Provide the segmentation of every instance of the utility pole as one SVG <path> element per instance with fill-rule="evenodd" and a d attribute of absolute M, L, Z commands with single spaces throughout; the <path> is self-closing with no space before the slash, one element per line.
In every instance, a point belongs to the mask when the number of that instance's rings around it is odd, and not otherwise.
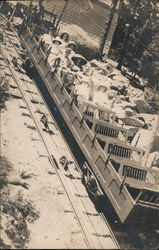
<path fill-rule="evenodd" d="M 103 53 L 104 53 L 107 58 L 109 51 L 113 37 L 117 23 L 119 15 L 119 13 L 121 6 L 122 0 L 114 0 L 112 4 L 110 12 L 108 21 L 106 22 L 106 26 L 102 37 L 101 39 L 99 51 L 99 56 L 101 57 Z"/>
<path fill-rule="evenodd" d="M 59 24 L 61 20 L 65 10 L 68 4 L 69 0 L 66 0 L 66 2 L 62 11 L 58 20 L 55 28 L 56 28 L 57 31 Z"/>

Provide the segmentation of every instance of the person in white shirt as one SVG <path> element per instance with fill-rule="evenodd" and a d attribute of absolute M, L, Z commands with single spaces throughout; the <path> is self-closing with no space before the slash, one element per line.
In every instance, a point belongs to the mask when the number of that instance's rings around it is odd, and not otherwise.
<path fill-rule="evenodd" d="M 61 59 L 62 59 L 61 62 L 61 67 L 65 69 L 70 68 L 68 69 L 72 69 L 74 65 L 71 59 L 71 49 L 67 48 L 66 47 L 65 52 L 62 56 Z"/>
<path fill-rule="evenodd" d="M 61 48 L 63 55 L 65 52 L 65 50 L 67 46 L 69 39 L 69 34 L 67 32 L 63 32 L 60 36 L 60 38 L 58 35 L 57 39 L 58 37 L 60 39 L 61 43 Z"/>
<path fill-rule="evenodd" d="M 61 40 L 62 39 L 56 38 L 52 40 L 52 44 L 48 49 L 49 52 L 48 61 L 51 66 L 53 63 L 53 62 L 57 56 L 60 57 L 61 57 L 62 54 L 61 45 L 62 44 Z"/>
<path fill-rule="evenodd" d="M 72 51 L 72 57 L 74 55 L 77 50 L 77 45 L 74 41 L 70 41 L 70 43 L 69 41 L 66 47 L 66 48 L 70 48 Z"/>
<path fill-rule="evenodd" d="M 53 28 L 49 28 L 48 33 L 46 33 L 41 36 L 39 40 L 39 42 L 43 42 L 44 46 L 44 50 L 47 51 L 48 50 L 51 45 L 52 47 L 52 42 L 54 35 L 54 29 Z"/>

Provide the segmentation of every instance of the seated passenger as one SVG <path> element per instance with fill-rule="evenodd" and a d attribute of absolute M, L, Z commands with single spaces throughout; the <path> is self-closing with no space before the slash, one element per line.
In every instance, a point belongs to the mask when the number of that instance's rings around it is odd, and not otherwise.
<path fill-rule="evenodd" d="M 65 50 L 67 46 L 69 38 L 69 36 L 67 32 L 63 32 L 60 36 L 60 37 L 62 44 L 61 45 L 62 53 L 65 53 Z"/>
<path fill-rule="evenodd" d="M 60 66 L 61 59 L 58 55 L 53 61 L 53 64 L 51 65 L 52 67 L 52 72 L 51 70 L 52 74 L 52 77 L 56 76 L 54 75 L 57 74 L 58 78 L 61 78 L 61 70 L 59 70 Z"/>
<path fill-rule="evenodd" d="M 68 68 L 72 70 L 74 66 L 74 65 L 71 59 L 71 49 L 67 48 L 66 47 L 65 53 L 62 57 L 61 67 L 64 69 L 67 69 Z"/>
<path fill-rule="evenodd" d="M 53 28 L 49 28 L 48 33 L 43 34 L 40 38 L 39 41 L 39 42 L 43 42 L 44 44 L 44 48 L 46 52 L 51 45 L 52 47 L 52 40 L 54 36 L 54 29 Z"/>
<path fill-rule="evenodd" d="M 77 71 L 82 71 L 83 64 L 84 66 L 87 62 L 87 61 L 82 55 L 78 54 L 74 54 L 71 58 L 74 64 L 75 64 L 74 69 L 74 71 L 79 72 Z"/>
<path fill-rule="evenodd" d="M 65 44 L 68 43 L 69 39 L 69 34 L 67 32 L 63 32 L 60 36 L 60 38 Z"/>
<path fill-rule="evenodd" d="M 62 52 L 61 47 L 61 43 L 62 45 L 61 39 L 57 38 L 55 38 L 54 40 L 53 38 L 52 44 L 48 49 L 49 52 L 48 61 L 50 64 L 51 66 L 53 62 L 56 57 L 61 55 Z"/>
<path fill-rule="evenodd" d="M 68 41 L 67 48 L 69 48 L 74 52 L 73 55 L 77 50 L 77 45 L 74 41 L 70 41 L 69 43 Z"/>
<path fill-rule="evenodd" d="M 82 70 L 83 74 L 87 76 L 91 76 L 93 72 L 92 73 L 92 68 L 90 62 L 86 62 L 88 63 L 82 66 Z"/>

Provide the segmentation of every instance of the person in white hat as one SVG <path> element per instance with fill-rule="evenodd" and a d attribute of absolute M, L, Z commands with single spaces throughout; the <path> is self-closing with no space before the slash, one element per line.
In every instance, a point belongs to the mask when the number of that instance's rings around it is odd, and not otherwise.
<path fill-rule="evenodd" d="M 61 46 L 62 43 L 60 38 L 55 38 L 52 40 L 52 44 L 48 49 L 49 52 L 48 61 L 50 64 L 51 66 L 53 62 L 56 57 L 58 56 L 60 57 L 62 53 Z"/>
<path fill-rule="evenodd" d="M 42 42 L 44 45 L 44 51 L 47 51 L 48 50 L 51 45 L 52 47 L 52 40 L 54 36 L 54 30 L 51 26 L 48 30 L 48 33 L 45 33 L 40 37 L 39 42 Z"/>
<path fill-rule="evenodd" d="M 67 45 L 67 48 L 69 48 L 73 51 L 76 52 L 77 48 L 77 44 L 73 41 L 69 41 Z"/>

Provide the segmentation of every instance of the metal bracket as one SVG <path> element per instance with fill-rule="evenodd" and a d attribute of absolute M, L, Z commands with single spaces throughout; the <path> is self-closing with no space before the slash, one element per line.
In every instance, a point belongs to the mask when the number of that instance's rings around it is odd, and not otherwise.
<path fill-rule="evenodd" d="M 70 105 L 70 109 L 71 109 L 74 102 L 75 102 L 74 97 L 71 101 Z"/>
<path fill-rule="evenodd" d="M 97 135 L 97 133 L 95 133 L 92 141 L 92 147 L 94 145 Z"/>
<path fill-rule="evenodd" d="M 49 70 L 46 75 L 45 77 L 47 78 L 48 74 L 52 71 Z"/>
<path fill-rule="evenodd" d="M 61 89 L 60 87 L 61 95 L 64 88 L 65 83 L 63 83 Z"/>
<path fill-rule="evenodd" d="M 108 155 L 107 159 L 105 163 L 105 169 L 106 169 L 111 156 L 113 149 L 115 145 L 116 144 L 113 144 L 111 149 Z"/>
<path fill-rule="evenodd" d="M 47 55 L 44 62 L 45 67 L 46 66 L 48 57 Z"/>
<path fill-rule="evenodd" d="M 37 47 L 37 52 L 40 53 L 41 46 L 41 42 L 40 41 L 38 48 Z"/>
<path fill-rule="evenodd" d="M 122 182 L 120 187 L 120 191 L 122 191 L 123 187 L 124 186 L 127 175 L 128 171 L 129 171 L 129 167 L 128 167 L 125 174 Z"/>
<path fill-rule="evenodd" d="M 84 121 L 85 115 L 86 114 L 84 114 L 80 122 L 80 127 L 81 127 Z"/>

